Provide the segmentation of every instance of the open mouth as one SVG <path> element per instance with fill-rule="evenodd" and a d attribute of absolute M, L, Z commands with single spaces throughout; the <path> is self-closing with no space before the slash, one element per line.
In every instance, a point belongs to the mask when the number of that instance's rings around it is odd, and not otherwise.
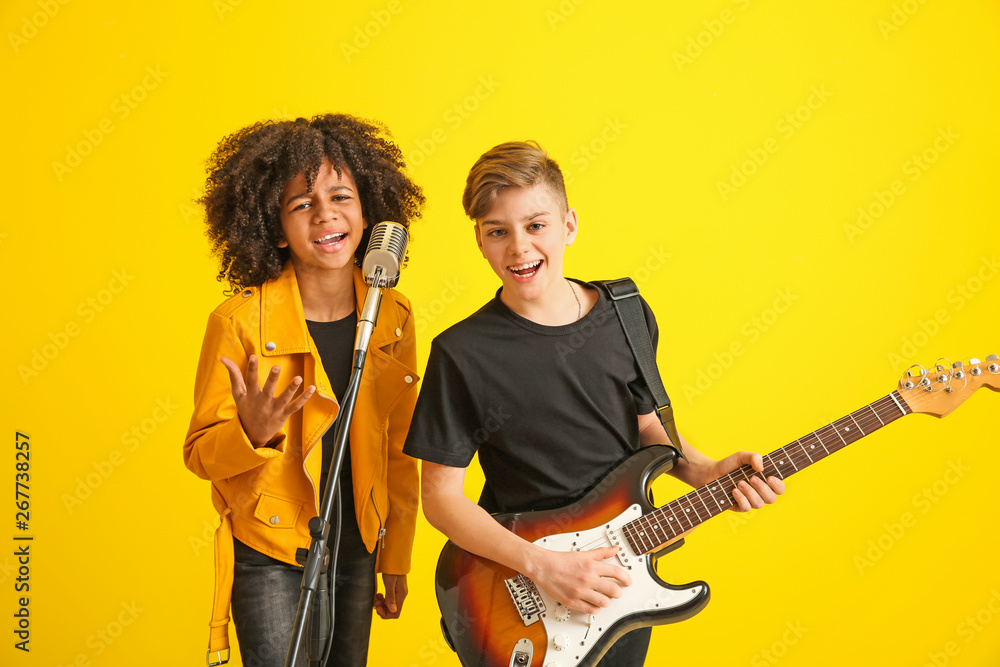
<path fill-rule="evenodd" d="M 528 262 L 523 264 L 508 266 L 507 269 L 516 276 L 520 278 L 531 278 L 536 274 L 542 263 L 542 260 L 534 260 L 536 261 Z"/>
<path fill-rule="evenodd" d="M 344 239 L 348 235 L 342 231 L 338 233 L 333 233 L 323 236 L 312 243 L 323 246 L 330 246 L 335 245 Z"/>

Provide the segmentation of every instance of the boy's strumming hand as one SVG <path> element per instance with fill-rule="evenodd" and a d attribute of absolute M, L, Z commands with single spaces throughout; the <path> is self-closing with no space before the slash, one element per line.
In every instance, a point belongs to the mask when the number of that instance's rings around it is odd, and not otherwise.
<path fill-rule="evenodd" d="M 606 547 L 580 552 L 558 552 L 539 547 L 539 551 L 533 559 L 535 564 L 534 571 L 526 573 L 533 581 L 555 599 L 568 607 L 593 615 L 622 595 L 621 588 L 632 584 L 631 576 L 622 568 L 604 560 L 615 557 L 619 547 Z"/>
<path fill-rule="evenodd" d="M 256 355 L 250 355 L 246 375 L 242 375 L 238 366 L 229 358 L 222 356 L 220 361 L 228 370 L 232 388 L 232 393 L 244 431 L 254 447 L 263 447 L 277 434 L 290 416 L 302 408 L 315 391 L 315 387 L 310 385 L 298 397 L 294 398 L 302 383 L 302 377 L 296 376 L 280 394 L 275 395 L 280 369 L 277 365 L 272 367 L 263 387 L 259 386 L 258 373 L 258 360 Z"/>

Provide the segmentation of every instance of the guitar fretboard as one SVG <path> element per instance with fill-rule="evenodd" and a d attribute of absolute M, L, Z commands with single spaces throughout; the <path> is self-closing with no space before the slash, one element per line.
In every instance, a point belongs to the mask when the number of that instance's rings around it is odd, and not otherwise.
<path fill-rule="evenodd" d="M 784 479 L 911 412 L 912 411 L 896 391 L 763 457 L 763 474 L 746 465 L 624 525 L 622 531 L 634 554 L 644 554 L 657 550 L 670 541 L 736 504 L 731 494 L 741 480 L 749 481 L 752 475 Z"/>

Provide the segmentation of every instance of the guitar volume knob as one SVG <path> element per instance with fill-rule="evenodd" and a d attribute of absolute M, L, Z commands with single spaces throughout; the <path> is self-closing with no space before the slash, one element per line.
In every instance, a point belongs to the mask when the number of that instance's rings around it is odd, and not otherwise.
<path fill-rule="evenodd" d="M 565 622 L 569 620 L 571 616 L 571 611 L 569 608 L 562 605 L 560 605 L 555 609 L 554 616 L 558 622 Z"/>
<path fill-rule="evenodd" d="M 563 650 L 568 647 L 569 643 L 568 637 L 564 634 L 556 634 L 553 638 L 553 645 L 556 650 Z"/>

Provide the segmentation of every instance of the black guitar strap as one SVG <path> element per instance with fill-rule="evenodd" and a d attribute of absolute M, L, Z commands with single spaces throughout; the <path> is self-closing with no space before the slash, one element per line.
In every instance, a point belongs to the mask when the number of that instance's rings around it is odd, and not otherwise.
<path fill-rule="evenodd" d="M 628 342 L 655 404 L 657 414 L 672 443 L 682 457 L 686 460 L 676 426 L 670 401 L 657 368 L 653 346 L 638 297 L 639 293 L 637 286 L 629 277 L 607 281 L 594 281 L 594 284 L 604 289 L 612 301 Z"/>

